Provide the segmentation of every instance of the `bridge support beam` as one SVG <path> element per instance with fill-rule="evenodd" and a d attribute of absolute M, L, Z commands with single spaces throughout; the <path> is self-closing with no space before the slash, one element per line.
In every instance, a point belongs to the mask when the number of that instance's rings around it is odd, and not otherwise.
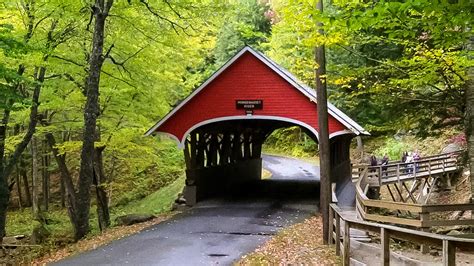
<path fill-rule="evenodd" d="M 186 140 L 185 145 L 184 154 L 186 165 L 186 184 L 184 196 L 188 205 L 192 206 L 198 201 L 212 196 L 223 195 L 229 193 L 240 185 L 244 183 L 261 179 L 262 160 L 261 159 L 261 148 L 267 131 L 249 128 L 241 128 L 227 129 L 223 127 L 199 128 L 191 133 Z"/>

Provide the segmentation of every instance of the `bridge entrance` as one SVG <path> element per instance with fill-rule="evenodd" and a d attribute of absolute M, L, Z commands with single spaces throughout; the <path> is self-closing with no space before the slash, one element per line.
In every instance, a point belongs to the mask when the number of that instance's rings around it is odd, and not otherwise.
<path fill-rule="evenodd" d="M 173 138 L 184 151 L 186 166 L 186 183 L 185 196 L 188 204 L 192 205 L 204 198 L 224 192 L 233 187 L 261 179 L 262 159 L 262 145 L 265 140 L 275 129 L 292 126 L 298 126 L 317 142 L 318 138 L 318 128 L 317 101 L 315 91 L 297 80 L 294 76 L 264 55 L 246 46 L 145 134 L 150 135 L 163 133 Z M 351 181 L 349 150 L 350 141 L 355 136 L 368 133 L 360 126 L 334 106 L 328 103 L 330 141 L 331 145 L 331 176 L 319 178 L 330 178 L 333 183 L 337 184 L 340 192 L 351 201 L 355 201 L 355 194 Z"/>

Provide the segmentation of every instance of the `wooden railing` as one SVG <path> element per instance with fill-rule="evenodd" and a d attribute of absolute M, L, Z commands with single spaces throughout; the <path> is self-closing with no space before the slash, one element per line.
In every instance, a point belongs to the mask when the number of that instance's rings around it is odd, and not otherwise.
<path fill-rule="evenodd" d="M 396 239 L 405 240 L 419 244 L 442 247 L 443 265 L 455 265 L 456 257 L 456 248 L 461 248 L 464 250 L 474 250 L 474 239 L 459 238 L 448 236 L 430 233 L 383 224 L 379 224 L 360 220 L 344 215 L 344 211 L 339 208 L 336 204 L 331 204 L 329 210 L 329 227 L 330 231 L 329 238 L 329 244 L 336 244 L 336 254 L 343 257 L 343 265 L 350 265 L 350 229 L 357 229 L 374 233 L 380 234 L 381 244 L 381 265 L 390 265 L 390 247 L 389 243 L 391 238 Z M 343 226 L 343 230 L 341 233 L 341 223 Z"/>
<path fill-rule="evenodd" d="M 405 179 L 421 177 L 459 170 L 460 164 L 460 159 L 461 151 L 447 153 L 425 157 L 412 163 L 396 162 L 392 162 L 387 165 L 370 166 L 366 164 L 352 165 L 352 176 L 353 180 L 359 179 L 364 169 L 368 169 L 367 173 L 372 180 L 372 184 L 380 186 L 387 183 L 398 182 Z"/>
<path fill-rule="evenodd" d="M 398 163 L 396 164 L 389 164 L 388 167 L 396 168 L 396 175 L 391 174 L 387 168 L 388 176 L 381 178 L 380 174 L 385 170 L 375 167 L 367 167 L 355 171 L 358 175 L 356 185 L 356 210 L 359 216 L 364 220 L 416 227 L 419 228 L 428 228 L 434 226 L 474 225 L 474 219 L 461 219 L 453 220 L 436 217 L 430 214 L 441 212 L 474 210 L 474 203 L 458 204 L 445 204 L 441 205 L 429 204 L 421 204 L 370 199 L 366 196 L 370 187 L 379 187 L 391 183 L 394 176 L 398 182 L 408 179 L 401 175 L 400 167 L 407 164 Z M 448 169 L 458 169 L 458 159 L 459 153 L 452 153 L 434 156 L 417 162 L 422 170 L 418 171 L 419 177 L 423 176 L 427 177 L 441 169 L 440 175 Z M 404 217 L 397 217 L 392 213 L 404 214 Z M 389 211 L 389 215 L 380 214 Z M 380 172 L 371 170 L 380 169 Z"/>

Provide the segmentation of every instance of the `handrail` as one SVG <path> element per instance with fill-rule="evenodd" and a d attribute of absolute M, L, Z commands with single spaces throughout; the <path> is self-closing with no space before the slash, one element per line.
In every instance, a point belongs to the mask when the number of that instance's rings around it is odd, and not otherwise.
<path fill-rule="evenodd" d="M 381 236 L 381 253 L 382 265 L 389 265 L 390 261 L 390 247 L 389 243 L 391 238 L 406 240 L 420 244 L 428 244 L 434 246 L 441 246 L 443 249 L 443 265 L 455 265 L 455 254 L 457 246 L 467 250 L 474 250 L 474 239 L 460 238 L 449 236 L 430 233 L 389 225 L 370 222 L 355 219 L 348 216 L 344 216 L 344 211 L 339 208 L 336 204 L 330 204 L 329 213 L 329 226 L 330 232 L 328 240 L 330 244 L 336 244 L 336 253 L 339 257 L 342 250 L 343 265 L 350 265 L 350 230 L 351 228 L 369 231 L 373 233 L 379 233 Z M 343 222 L 344 227 L 343 238 L 343 243 L 340 242 L 341 230 L 341 219 Z"/>
<path fill-rule="evenodd" d="M 379 181 L 379 186 L 388 183 L 398 182 L 405 179 L 428 176 L 433 174 L 437 174 L 449 171 L 454 171 L 459 169 L 459 162 L 458 158 L 462 151 L 456 151 L 456 152 L 440 154 L 426 157 L 422 159 L 413 162 L 405 163 L 398 162 L 394 163 L 390 163 L 386 165 L 370 166 L 366 164 L 354 164 L 352 168 L 352 177 L 357 178 L 361 176 L 360 169 L 368 169 L 368 172 L 378 177 Z"/>
<path fill-rule="evenodd" d="M 408 179 L 412 180 L 415 177 L 410 177 L 400 176 L 400 167 L 397 166 L 397 175 L 396 179 L 389 175 L 387 170 L 388 177 L 381 178 L 377 173 L 371 172 L 375 169 L 368 166 L 354 165 L 359 169 L 352 174 L 357 176 L 357 181 L 355 186 L 356 192 L 356 211 L 360 217 L 366 220 L 396 224 L 421 228 L 426 228 L 434 226 L 465 225 L 474 225 L 474 219 L 448 220 L 433 220 L 429 214 L 435 212 L 474 210 L 474 203 L 458 204 L 448 204 L 440 205 L 400 202 L 379 200 L 369 199 L 366 194 L 369 187 L 379 187 L 383 185 Z M 447 158 L 451 159 L 460 152 L 431 156 L 438 158 L 435 160 L 443 160 L 443 170 L 439 172 L 432 167 L 438 165 L 430 159 L 424 161 L 429 161 L 428 170 L 418 172 L 418 177 L 426 177 L 432 174 L 440 174 L 457 169 L 457 159 L 448 161 Z M 375 208 L 399 212 L 404 211 L 410 213 L 410 217 L 396 217 L 388 215 L 381 215 L 370 211 Z M 371 181 L 370 176 L 378 178 L 378 182 Z M 381 170 L 380 166 L 376 168 Z M 420 168 L 422 167 L 420 162 Z"/>

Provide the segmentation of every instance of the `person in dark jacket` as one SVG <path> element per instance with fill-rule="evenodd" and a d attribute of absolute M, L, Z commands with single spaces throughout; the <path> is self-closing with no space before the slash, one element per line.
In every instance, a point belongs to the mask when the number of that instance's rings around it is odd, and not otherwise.
<path fill-rule="evenodd" d="M 387 172 L 388 167 L 387 166 L 389 162 L 389 158 L 387 154 L 385 154 L 381 161 L 382 169 L 382 173 L 385 173 L 383 174 L 388 175 Z"/>

